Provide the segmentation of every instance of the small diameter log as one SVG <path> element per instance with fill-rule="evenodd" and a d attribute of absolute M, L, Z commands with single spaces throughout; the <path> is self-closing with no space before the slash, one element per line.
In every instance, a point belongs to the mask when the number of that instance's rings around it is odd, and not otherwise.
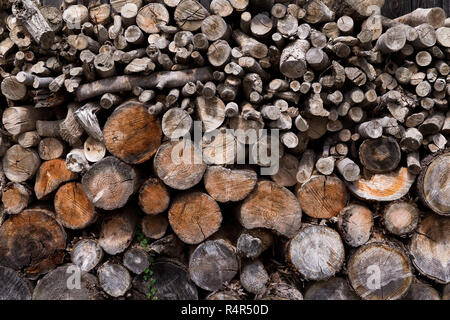
<path fill-rule="evenodd" d="M 150 266 L 149 257 L 146 252 L 146 251 L 140 248 L 132 248 L 127 250 L 124 254 L 123 259 L 123 264 L 126 268 L 132 272 L 137 275 L 141 274 Z"/>
<path fill-rule="evenodd" d="M 78 266 L 82 272 L 88 272 L 95 268 L 99 264 L 102 259 L 104 254 L 102 249 L 96 240 L 88 239 L 83 239 L 75 244 L 72 249 L 71 254 L 71 260 L 74 264 Z"/>
<path fill-rule="evenodd" d="M 274 230 L 283 235 L 287 236 L 291 236 L 297 232 L 300 227 L 302 212 L 299 201 L 295 197 L 289 190 L 270 181 L 260 181 L 255 188 L 244 201 L 238 213 L 238 218 L 242 226 L 248 229 L 259 228 L 265 228 Z"/>
<path fill-rule="evenodd" d="M 222 222 L 222 216 L 220 208 L 215 200 L 206 194 L 200 192 L 184 193 L 173 200 L 168 215 L 170 225 L 179 238 L 184 242 L 190 244 L 198 244 L 213 234 L 219 229 Z"/>
<path fill-rule="evenodd" d="M 210 45 L 207 52 L 207 55 L 209 63 L 215 67 L 220 67 L 227 63 L 230 58 L 231 52 L 231 48 L 226 40 L 217 40 Z"/>
<path fill-rule="evenodd" d="M 6 152 L 2 159 L 3 171 L 5 175 L 10 181 L 15 182 L 23 182 L 33 177 L 39 167 L 41 162 L 37 153 L 32 149 L 26 149 L 21 146 L 17 144 L 9 148 Z"/>
<path fill-rule="evenodd" d="M 106 149 L 105 145 L 101 142 L 96 140 L 91 137 L 88 137 L 85 142 L 84 145 L 84 149 L 83 147 L 84 154 L 87 160 L 91 162 L 97 162 L 104 158 L 104 157 L 106 153 Z"/>
<path fill-rule="evenodd" d="M 189 275 L 193 282 L 202 289 L 210 291 L 215 291 L 223 288 L 224 284 L 234 278 L 238 270 L 238 260 L 235 253 L 235 248 L 225 240 L 220 239 L 216 240 L 209 240 L 202 243 L 194 250 L 189 260 Z"/>
<path fill-rule="evenodd" d="M 20 106 L 14 107 L 6 108 L 3 113 L 2 118 L 2 122 L 4 127 L 9 133 L 13 135 L 17 135 L 25 132 L 35 130 L 36 126 L 36 121 L 45 119 L 47 116 L 47 111 L 42 111 L 31 106 Z"/>
<path fill-rule="evenodd" d="M 88 162 L 82 149 L 76 148 L 77 149 L 72 149 L 66 156 L 66 166 L 69 171 L 76 173 L 83 173 L 90 167 Z"/>
<path fill-rule="evenodd" d="M 198 300 L 198 291 L 191 279 L 185 265 L 172 259 L 159 258 L 152 265 L 153 276 L 149 277 L 144 274 L 140 275 L 133 280 L 133 286 L 138 290 L 144 294 L 154 294 L 158 300 Z M 155 293 L 150 292 L 154 288 Z"/>
<path fill-rule="evenodd" d="M 380 123 L 376 120 L 372 120 L 365 122 L 361 123 L 358 127 L 358 131 L 361 136 L 365 138 L 369 138 L 374 139 L 381 137 L 383 132 L 383 128 Z"/>
<path fill-rule="evenodd" d="M 143 218 L 141 222 L 142 233 L 143 232 L 145 236 L 151 239 L 158 239 L 162 238 L 165 234 L 169 223 L 167 218 L 165 216 L 161 215 L 148 215 Z"/>
<path fill-rule="evenodd" d="M 287 77 L 293 79 L 299 78 L 303 76 L 306 71 L 306 54 L 310 46 L 309 42 L 305 40 L 296 40 L 285 47 L 282 52 L 280 58 L 280 72 Z"/>
<path fill-rule="evenodd" d="M 401 50 L 405 46 L 406 42 L 406 36 L 403 28 L 399 26 L 395 26 L 390 28 L 378 38 L 375 46 L 375 50 L 378 50 L 385 54 L 396 52 Z"/>
<path fill-rule="evenodd" d="M 71 229 L 82 229 L 94 223 L 96 219 L 96 212 L 93 204 L 88 199 L 84 192 L 80 183 L 76 182 L 69 182 L 59 188 L 55 195 L 54 204 L 56 214 L 56 219 L 65 227 Z"/>
<path fill-rule="evenodd" d="M 81 144 L 81 137 L 84 131 L 83 127 L 78 122 L 75 116 L 75 112 L 79 107 L 74 104 L 69 104 L 67 109 L 67 113 L 66 117 L 59 125 L 59 133 L 62 139 L 67 142 L 72 146 L 79 145 Z"/>
<path fill-rule="evenodd" d="M 448 230 L 450 226 L 450 221 L 447 217 L 443 217 L 433 214 L 429 214 L 420 222 L 419 226 L 413 236 L 409 245 L 409 251 L 412 257 L 412 262 L 419 272 L 429 278 L 439 283 L 447 284 L 450 280 L 450 276 L 448 270 L 449 253 L 447 249 L 449 241 L 449 235 Z"/>
<path fill-rule="evenodd" d="M 287 258 L 296 270 L 307 280 L 324 280 L 335 275 L 342 267 L 345 257 L 344 246 L 338 233 L 332 229 L 324 226 L 308 225 L 301 228 L 299 232 L 290 240 L 287 251 Z"/>
<path fill-rule="evenodd" d="M 232 36 L 234 41 L 236 41 L 239 45 L 243 55 L 247 56 L 248 55 L 256 59 L 260 59 L 266 57 L 268 53 L 268 49 L 266 45 L 248 36 L 240 30 L 236 29 L 237 30 L 233 30 Z"/>
<path fill-rule="evenodd" d="M 449 173 L 450 167 L 450 152 L 447 150 L 429 156 L 422 161 L 422 170 L 418 179 L 417 186 L 419 195 L 423 203 L 436 213 L 443 215 L 450 215 L 450 199 L 448 196 L 448 189 L 450 185 Z"/>
<path fill-rule="evenodd" d="M 73 4 L 75 5 L 71 5 L 64 10 L 62 17 L 66 24 L 69 29 L 81 29 L 83 24 L 89 20 L 89 15 L 88 8 L 85 6 L 81 4 Z"/>
<path fill-rule="evenodd" d="M 306 300 L 358 300 L 360 299 L 348 283 L 346 279 L 339 277 L 334 277 L 324 281 L 315 282 L 306 290 L 304 298 Z"/>
<path fill-rule="evenodd" d="M 349 279 L 352 287 L 360 297 L 366 300 L 391 300 L 401 298 L 408 290 L 411 284 L 413 277 L 411 264 L 408 257 L 401 248 L 396 246 L 392 243 L 373 242 L 373 243 L 366 244 L 359 248 L 350 258 L 347 265 Z"/>
<path fill-rule="evenodd" d="M 147 161 L 157 150 L 160 145 L 162 134 L 160 125 L 158 119 L 154 116 L 150 115 L 141 103 L 129 101 L 116 108 L 104 125 L 103 132 L 106 147 L 110 153 L 127 163 L 132 164 L 138 164 Z"/>
<path fill-rule="evenodd" d="M 42 160 L 50 160 L 58 158 L 63 156 L 65 150 L 65 146 L 62 141 L 56 138 L 54 138 L 48 137 L 50 138 L 45 138 L 40 141 L 38 147 L 38 151 L 39 155 Z"/>
<path fill-rule="evenodd" d="M 2 287 L 0 289 L 0 300 L 31 300 L 32 294 L 32 287 L 30 282 L 26 279 L 19 275 L 19 273 L 12 269 L 0 266 L 0 282 L 2 283 Z"/>
<path fill-rule="evenodd" d="M 36 177 L 34 188 L 34 191 L 37 199 L 42 199 L 57 189 L 62 183 L 77 179 L 78 178 L 78 174 L 72 172 L 67 169 L 64 159 L 53 159 L 42 163 L 37 172 Z"/>
<path fill-rule="evenodd" d="M 199 81 L 204 82 L 213 80 L 212 72 L 209 67 L 203 67 L 201 68 L 178 71 L 167 71 L 155 72 L 148 76 L 133 76 L 127 75 L 108 78 L 81 85 L 76 92 L 77 99 L 81 101 L 107 93 L 114 93 L 124 91 L 130 91 L 135 87 L 139 86 L 145 89 L 159 88 L 157 89 L 183 87 L 186 83 Z"/>
<path fill-rule="evenodd" d="M 94 206 L 105 210 L 110 210 L 123 207 L 127 202 L 129 198 L 138 188 L 136 172 L 133 168 L 114 157 L 109 156 L 94 164 L 82 177 L 82 187 L 90 202 L 94 203 Z"/>
<path fill-rule="evenodd" d="M 49 215 L 39 210 L 32 210 L 28 209 L 17 215 L 13 215 L 0 226 L 0 262 L 2 266 L 9 267 L 15 270 L 24 270 L 28 276 L 37 276 L 51 270 L 63 261 L 65 246 L 66 248 L 66 235 L 63 228 Z"/>
<path fill-rule="evenodd" d="M 315 167 L 320 174 L 327 175 L 327 176 L 332 174 L 334 170 L 335 164 L 335 158 L 331 156 L 327 156 L 329 157 L 323 157 L 318 159 L 315 165 Z"/>
<path fill-rule="evenodd" d="M 401 236 L 409 234 L 413 232 L 416 228 L 418 224 L 419 220 L 419 211 L 416 205 L 412 203 L 404 202 L 393 202 L 388 205 L 385 209 L 383 215 L 383 223 L 386 229 L 391 233 L 395 235 Z"/>
<path fill-rule="evenodd" d="M 103 297 L 97 288 L 98 284 L 98 280 L 94 275 L 87 273 L 81 273 L 81 278 L 79 284 L 79 288 L 75 287 L 78 285 L 74 281 L 74 274 L 79 270 L 77 266 L 73 264 L 66 264 L 53 270 L 40 279 L 37 284 L 33 293 L 33 300 L 99 300 Z"/>
<path fill-rule="evenodd" d="M 202 96 L 198 96 L 195 101 L 196 109 L 199 120 L 201 120 L 203 125 L 203 129 L 207 132 L 214 130 L 221 126 L 225 119 L 225 104 L 221 99 L 217 97 L 213 97 L 209 99 Z"/>
<path fill-rule="evenodd" d="M 245 262 L 241 270 L 240 275 L 240 282 L 245 290 L 251 293 L 256 294 L 261 294 L 265 292 L 267 285 L 269 281 L 269 276 L 263 264 L 260 260 L 250 260 Z"/>
<path fill-rule="evenodd" d="M 360 169 L 358 165 L 350 159 L 348 158 L 343 158 L 337 162 L 336 166 L 339 172 L 342 176 L 344 180 L 350 182 L 358 180 L 360 176 Z"/>
<path fill-rule="evenodd" d="M 102 141 L 104 140 L 103 134 L 100 128 L 100 125 L 97 116 L 94 114 L 101 108 L 98 104 L 89 102 L 80 108 L 74 111 L 74 116 L 77 121 L 88 134 L 90 136 L 97 140 Z"/>
<path fill-rule="evenodd" d="M 202 20 L 201 30 L 208 40 L 212 42 L 220 39 L 224 39 L 229 31 L 228 26 L 224 19 L 218 15 L 211 15 Z"/>
<path fill-rule="evenodd" d="M 305 183 L 311 176 L 313 169 L 314 169 L 315 159 L 316 156 L 314 151 L 312 149 L 308 149 L 304 151 L 299 163 L 298 170 L 296 174 L 296 178 L 299 184 L 300 183 Z"/>
<path fill-rule="evenodd" d="M 193 122 L 192 118 L 187 111 L 180 108 L 172 108 L 167 111 L 164 114 L 161 121 L 162 133 L 163 131 L 164 135 L 170 139 L 177 139 L 184 136 L 190 132 L 193 126 Z"/>
<path fill-rule="evenodd" d="M 400 143 L 400 145 L 403 150 L 410 151 L 417 151 L 422 145 L 423 140 L 423 136 L 421 132 L 418 129 L 414 128 L 408 128 L 405 132 Z"/>
<path fill-rule="evenodd" d="M 257 180 L 257 174 L 252 170 L 246 169 L 242 170 L 225 168 L 220 166 L 209 166 L 206 171 L 204 177 L 204 182 L 205 188 L 211 197 L 219 202 L 238 201 L 243 200 L 255 187 Z"/>
<path fill-rule="evenodd" d="M 323 22 L 333 21 L 335 17 L 335 13 L 331 10 L 329 8 L 326 4 L 320 0 L 311 0 L 313 1 L 308 1 L 304 7 L 306 11 L 306 15 L 303 19 L 308 23 L 313 24 Z"/>
<path fill-rule="evenodd" d="M 2 192 L 1 197 L 5 212 L 9 214 L 17 214 L 23 211 L 28 205 L 32 199 L 32 193 L 30 189 L 26 185 L 13 182 L 9 182 L 3 189 Z"/>
<path fill-rule="evenodd" d="M 184 190 L 189 189 L 200 182 L 207 167 L 201 158 L 201 154 L 194 146 L 190 140 L 182 140 L 175 142 L 167 142 L 160 146 L 155 156 L 153 164 L 158 177 L 167 185 L 172 188 L 179 190 Z"/>
<path fill-rule="evenodd" d="M 38 145 L 40 141 L 40 137 L 37 131 L 28 131 L 23 133 L 18 136 L 18 144 L 25 148 L 29 148 L 34 147 Z M 2 153 L 1 151 L 0 154 Z"/>
<path fill-rule="evenodd" d="M 139 193 L 139 205 L 142 210 L 147 214 L 155 215 L 164 212 L 169 206 L 170 200 L 170 196 L 169 192 L 163 183 L 159 179 L 155 178 L 150 178 L 144 182 L 140 188 Z"/>
<path fill-rule="evenodd" d="M 408 169 L 401 166 L 398 170 L 382 174 L 374 174 L 368 179 L 360 178 L 359 180 L 347 185 L 349 190 L 358 197 L 365 200 L 380 201 L 392 201 L 400 198 L 407 194 L 411 186 L 415 180 L 415 176 L 409 173 Z"/>
<path fill-rule="evenodd" d="M 418 34 L 418 38 L 414 41 L 413 42 L 414 48 L 419 49 L 426 48 L 434 46 L 436 42 L 436 35 L 433 27 L 429 24 L 424 23 L 419 25 L 415 28 Z"/>
<path fill-rule="evenodd" d="M 124 252 L 132 241 L 135 233 L 136 226 L 138 221 L 138 217 L 134 209 L 129 207 L 127 207 L 113 212 L 105 217 L 101 225 L 99 244 L 107 254 L 114 255 Z"/>
<path fill-rule="evenodd" d="M 124 295 L 131 287 L 131 277 L 127 269 L 121 265 L 113 263 L 111 263 L 108 261 L 98 268 L 97 275 L 99 280 L 99 284 L 104 291 L 109 295 L 113 297 L 119 297 Z"/>
<path fill-rule="evenodd" d="M 384 173 L 392 171 L 398 167 L 401 159 L 401 153 L 400 148 L 396 140 L 390 137 L 381 137 L 377 139 L 366 139 L 361 145 L 359 149 L 359 158 L 362 165 L 368 170 L 375 173 Z"/>
<path fill-rule="evenodd" d="M 253 259 L 258 258 L 262 253 L 273 245 L 274 239 L 272 232 L 266 229 L 251 229 L 249 230 L 245 229 L 239 236 L 236 243 L 236 249 L 238 254 L 243 257 Z"/>
<path fill-rule="evenodd" d="M 345 184 L 338 178 L 333 176 L 324 176 L 320 175 L 318 176 L 313 176 L 303 184 L 297 186 L 296 195 L 300 202 L 303 211 L 309 216 L 315 218 L 329 219 L 337 215 L 347 204 L 349 197 Z"/>
<path fill-rule="evenodd" d="M 358 247 L 366 243 L 369 239 L 371 235 L 372 228 L 374 223 L 372 213 L 367 207 L 361 205 L 355 204 L 351 204 L 342 209 L 338 217 L 338 224 L 337 224 L 339 231 L 342 236 L 343 240 L 349 245 L 353 247 Z"/>
<path fill-rule="evenodd" d="M 48 22 L 41 12 L 39 8 L 34 1 L 30 0 L 21 0 L 14 3 L 12 10 L 15 17 L 22 23 L 38 45 L 44 49 L 48 49 L 53 43 L 55 38 L 55 34 Z"/>
<path fill-rule="evenodd" d="M 419 8 L 405 15 L 399 17 L 394 20 L 414 27 L 426 23 L 432 25 L 434 29 L 440 28 L 440 27 L 444 26 L 446 16 L 445 12 L 442 8 L 437 7 L 433 8 L 426 8 L 428 9 Z"/>

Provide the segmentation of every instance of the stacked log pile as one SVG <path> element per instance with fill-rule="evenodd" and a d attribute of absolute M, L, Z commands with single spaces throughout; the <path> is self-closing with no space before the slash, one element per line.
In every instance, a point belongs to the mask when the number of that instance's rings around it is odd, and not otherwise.
<path fill-rule="evenodd" d="M 448 299 L 450 276 L 450 22 L 441 8 L 420 9 L 392 20 L 379 15 L 384 0 L 166 0 L 54 1 L 17 0 L 1 2 L 0 37 L 1 122 L 0 139 L 1 170 L 0 251 L 0 299 L 402 299 Z M 270 142 L 265 137 L 236 134 L 269 128 Z M 201 142 L 189 137 L 199 120 L 203 128 Z M 278 169 L 267 176 L 260 170 L 279 163 Z"/>

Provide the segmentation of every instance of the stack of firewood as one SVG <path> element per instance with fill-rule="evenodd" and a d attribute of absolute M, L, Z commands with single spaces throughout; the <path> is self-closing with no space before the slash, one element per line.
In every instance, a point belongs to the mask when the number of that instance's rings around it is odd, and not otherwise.
<path fill-rule="evenodd" d="M 160 0 L 156 1 L 128 0 L 50 0 L 2 0 L 0 15 L 0 71 L 1 89 L 0 182 L 2 206 L 0 212 L 0 299 L 99 299 L 108 298 L 145 299 L 449 299 L 450 286 L 450 139 L 450 22 L 441 8 L 420 9 L 392 20 L 378 14 L 385 0 Z M 203 135 L 200 139 L 188 138 L 200 121 Z M 274 165 L 274 153 L 278 170 L 267 176 L 260 170 Z M 266 129 L 266 135 L 244 135 Z"/>

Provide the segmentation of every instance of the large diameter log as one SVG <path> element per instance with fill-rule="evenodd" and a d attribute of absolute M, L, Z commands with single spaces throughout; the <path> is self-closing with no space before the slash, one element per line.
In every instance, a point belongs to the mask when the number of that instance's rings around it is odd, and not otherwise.
<path fill-rule="evenodd" d="M 54 191 L 57 190 L 60 185 L 65 182 L 77 179 L 79 174 L 72 172 L 67 169 L 65 161 L 62 159 L 54 159 L 42 163 L 36 175 L 36 179 L 34 187 L 34 191 L 37 199 L 42 199 Z"/>
<path fill-rule="evenodd" d="M 190 278 L 187 268 L 181 263 L 172 259 L 160 258 L 153 263 L 151 270 L 153 271 L 153 277 L 146 277 L 145 274 L 140 275 L 133 280 L 133 287 L 144 294 L 151 293 L 149 288 L 154 288 L 155 292 L 154 294 L 158 300 L 198 300 L 198 292 L 197 288 Z M 151 283 L 152 279 L 154 279 L 154 283 Z"/>
<path fill-rule="evenodd" d="M 55 212 L 57 213 L 56 218 L 64 227 L 71 229 L 81 229 L 86 227 L 95 222 L 96 218 L 96 214 L 94 206 L 89 200 L 84 192 L 80 183 L 76 182 L 69 182 L 59 188 L 54 197 L 54 202 Z"/>
<path fill-rule="evenodd" d="M 292 236 L 300 229 L 302 212 L 299 201 L 296 198 L 287 188 L 282 187 L 271 181 L 259 181 L 255 188 L 244 201 L 238 213 L 238 218 L 241 224 L 247 229 L 260 228 L 272 229 L 285 236 Z"/>
<path fill-rule="evenodd" d="M 88 99 L 107 93 L 114 93 L 124 91 L 130 91 L 135 87 L 140 87 L 144 89 L 159 88 L 170 88 L 183 87 L 186 83 L 199 81 L 204 82 L 213 80 L 212 70 L 208 67 L 201 67 L 201 68 L 176 71 L 164 71 L 152 73 L 150 76 L 134 76 L 126 75 L 103 79 L 88 83 L 79 86 L 76 92 L 77 101 L 82 101 Z"/>
<path fill-rule="evenodd" d="M 296 40 L 285 47 L 282 52 L 280 58 L 280 72 L 287 77 L 294 79 L 302 77 L 306 71 L 306 54 L 310 46 L 309 42 L 305 40 Z"/>
<path fill-rule="evenodd" d="M 198 30 L 201 26 L 203 21 L 209 14 L 207 10 L 198 1 L 194 0 L 182 0 L 176 7 L 174 14 L 174 18 L 178 25 L 182 30 L 190 31 L 194 31 Z"/>
<path fill-rule="evenodd" d="M 26 98 L 28 92 L 26 87 L 25 84 L 19 82 L 16 76 L 7 76 L 2 80 L 1 85 L 1 93 L 7 98 L 13 101 L 15 101 L 22 100 Z"/>
<path fill-rule="evenodd" d="M 222 214 L 220 208 L 215 200 L 206 194 L 199 192 L 192 192 L 183 194 L 173 200 L 168 215 L 170 225 L 179 238 L 184 242 L 190 244 L 198 244 L 216 232 L 220 228 L 222 221 Z"/>
<path fill-rule="evenodd" d="M 160 145 L 161 141 L 162 133 L 159 121 L 155 116 L 149 114 L 142 104 L 133 101 L 129 101 L 116 108 L 105 123 L 103 130 L 103 134 L 106 147 L 110 153 L 127 163 L 132 164 L 138 164 L 147 161 L 156 152 Z"/>
<path fill-rule="evenodd" d="M 435 212 L 442 215 L 450 215 L 450 199 L 449 195 L 450 187 L 450 152 L 444 151 L 437 154 L 429 156 L 422 161 L 422 170 L 419 176 L 417 184 L 420 198 L 427 206 Z"/>
<path fill-rule="evenodd" d="M 206 171 L 204 178 L 204 182 L 205 188 L 211 197 L 213 197 L 217 202 L 239 201 L 244 199 L 255 187 L 257 180 L 257 175 L 255 171 L 247 169 L 242 170 L 225 168 L 220 166 L 210 166 Z"/>
<path fill-rule="evenodd" d="M 156 154 L 154 160 L 154 168 L 159 178 L 167 185 L 172 188 L 179 190 L 187 190 L 200 182 L 207 167 L 202 158 L 200 153 L 191 141 L 186 139 L 180 141 L 168 142 L 161 145 Z"/>
<path fill-rule="evenodd" d="M 360 297 L 367 300 L 391 300 L 401 298 L 408 290 L 412 282 L 413 277 L 411 264 L 408 257 L 402 249 L 390 243 L 374 242 L 361 246 L 351 257 L 347 266 L 349 279 L 352 286 Z"/>
<path fill-rule="evenodd" d="M 66 235 L 63 228 L 49 215 L 39 210 L 30 209 L 24 211 L 20 214 L 11 216 L 8 220 L 3 223 L 0 228 L 0 264 L 17 270 L 24 270 L 27 275 L 31 277 L 45 273 L 51 270 L 63 261 L 66 244 Z"/>
<path fill-rule="evenodd" d="M 358 197 L 365 200 L 380 201 L 392 201 L 400 198 L 407 194 L 410 188 L 415 180 L 415 176 L 410 173 L 406 168 L 401 167 L 398 170 L 383 174 L 374 174 L 369 179 L 361 178 L 359 180 L 349 184 L 348 185 L 349 190 Z"/>
<path fill-rule="evenodd" d="M 26 28 L 27 30 L 39 46 L 40 45 L 43 49 L 48 49 L 53 44 L 55 37 L 54 31 L 53 31 L 48 22 L 42 14 L 40 10 L 35 2 L 31 0 L 20 0 L 15 2 L 12 9 L 14 14 Z"/>
<path fill-rule="evenodd" d="M 384 173 L 389 172 L 397 168 L 401 159 L 401 153 L 400 148 L 396 140 L 390 137 L 381 137 L 377 139 L 367 139 L 360 145 L 359 152 L 359 158 L 362 165 L 368 170 L 375 173 Z"/>
<path fill-rule="evenodd" d="M 73 264 L 66 264 L 55 269 L 50 272 L 41 279 L 38 282 L 33 293 L 33 300 L 101 300 L 101 294 L 96 287 L 98 284 L 97 278 L 93 275 L 88 273 L 81 273 L 80 286 L 74 281 L 74 276 L 79 270 L 77 266 Z"/>
<path fill-rule="evenodd" d="M 147 214 L 154 215 L 164 212 L 169 207 L 170 199 L 170 194 L 166 186 L 159 179 L 151 177 L 144 182 L 141 186 L 139 192 L 139 205 L 142 210 Z"/>
<path fill-rule="evenodd" d="M 349 245 L 353 247 L 358 247 L 366 243 L 369 239 L 371 235 L 372 228 L 374 223 L 372 213 L 367 207 L 357 204 L 351 204 L 342 209 L 338 217 L 338 223 L 337 225 L 340 232 L 344 241 Z"/>
<path fill-rule="evenodd" d="M 18 272 L 10 268 L 0 266 L 0 282 L 2 285 L 0 288 L 0 300 L 31 300 L 32 294 L 32 288 L 31 283 L 27 280 L 21 277 Z"/>
<path fill-rule="evenodd" d="M 132 241 L 136 230 L 136 226 L 138 221 L 138 217 L 133 207 L 126 207 L 125 208 L 119 209 L 106 216 L 101 225 L 99 241 L 99 244 L 107 254 L 114 255 L 124 252 L 128 247 Z"/>
<path fill-rule="evenodd" d="M 310 217 L 328 219 L 337 215 L 346 205 L 349 199 L 349 195 L 343 182 L 339 178 L 332 176 L 324 176 L 321 175 L 317 176 L 313 176 L 296 190 L 296 195 L 300 202 L 303 211 Z"/>
<path fill-rule="evenodd" d="M 4 110 L 2 117 L 2 122 L 6 130 L 11 134 L 15 135 L 23 133 L 29 131 L 35 130 L 37 120 L 42 120 L 46 118 L 47 112 L 36 109 L 31 106 L 18 106 L 16 107 L 11 107 Z"/>
<path fill-rule="evenodd" d="M 346 279 L 339 277 L 334 277 L 327 280 L 323 281 L 314 282 L 306 291 L 304 297 L 305 300 L 358 300 L 360 299 L 353 289 L 348 283 Z"/>
<path fill-rule="evenodd" d="M 344 246 L 338 233 L 332 229 L 324 226 L 309 225 L 301 228 L 301 230 L 293 237 L 289 243 L 287 256 L 289 261 L 302 276 L 307 280 L 323 280 L 333 276 L 341 269 L 345 257 Z"/>
<path fill-rule="evenodd" d="M 429 8 L 425 9 L 423 8 L 419 8 L 405 15 L 399 17 L 394 20 L 414 27 L 415 27 L 421 24 L 426 23 L 432 25 L 436 29 L 444 26 L 446 15 L 445 11 L 442 8 L 437 7 L 433 8 Z"/>
<path fill-rule="evenodd" d="M 145 6 L 141 8 L 137 14 L 136 19 L 136 23 L 139 28 L 143 31 L 147 33 L 156 33 L 160 32 L 159 24 L 166 25 L 169 21 L 170 17 L 169 13 L 164 5 L 160 3 L 150 3 Z"/>
<path fill-rule="evenodd" d="M 89 200 L 96 207 L 107 210 L 111 210 L 123 207 L 128 201 L 129 197 L 138 189 L 138 181 L 135 170 L 130 166 L 114 157 L 109 156 L 94 164 L 82 177 L 82 186 L 85 193 Z"/>
<path fill-rule="evenodd" d="M 8 179 L 14 182 L 23 182 L 33 177 L 39 167 L 41 163 L 37 152 L 32 149 L 26 149 L 17 144 L 7 150 L 2 160 L 3 168 L 4 173 Z"/>
<path fill-rule="evenodd" d="M 237 257 L 235 253 L 235 248 L 225 240 L 220 239 L 216 240 L 209 240 L 204 242 L 197 247 L 192 254 L 189 261 L 189 273 L 190 277 L 195 284 L 201 288 L 210 291 L 222 289 L 224 284 L 234 278 L 237 273 L 239 267 Z"/>
<path fill-rule="evenodd" d="M 443 217 L 433 214 L 429 214 L 426 218 L 421 221 L 417 230 L 414 234 L 409 245 L 409 250 L 412 257 L 412 262 L 419 272 L 429 278 L 437 282 L 446 284 L 450 282 L 450 267 L 449 269 L 450 254 L 448 248 L 450 241 L 450 235 L 448 231 L 450 227 L 450 219 L 447 217 Z"/>

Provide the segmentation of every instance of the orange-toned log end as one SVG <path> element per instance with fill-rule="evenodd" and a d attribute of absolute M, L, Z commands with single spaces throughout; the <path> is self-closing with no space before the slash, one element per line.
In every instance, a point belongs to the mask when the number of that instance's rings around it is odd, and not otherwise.
<path fill-rule="evenodd" d="M 373 242 L 362 246 L 353 254 L 348 262 L 347 266 L 350 283 L 353 288 L 360 297 L 367 300 L 393 300 L 401 298 L 408 290 L 413 280 L 412 267 L 409 259 L 403 249 L 391 243 Z"/>
<path fill-rule="evenodd" d="M 73 180 L 78 178 L 78 174 L 75 173 L 68 170 L 66 166 L 65 160 L 61 159 L 54 159 L 42 163 L 37 173 L 36 178 L 34 189 L 35 193 L 37 199 L 42 199 L 49 194 L 57 189 L 62 183 Z"/>
<path fill-rule="evenodd" d="M 32 198 L 32 193 L 30 189 L 25 185 L 19 183 L 11 182 L 5 186 L 2 192 L 2 197 L 1 197 L 4 208 L 6 213 L 11 214 L 18 214 L 27 207 L 30 202 Z"/>
<path fill-rule="evenodd" d="M 353 183 L 349 183 L 348 187 L 352 193 L 353 193 L 358 197 L 365 200 L 382 201 L 392 201 L 400 198 L 407 194 L 415 179 L 415 175 L 412 175 L 407 169 L 403 167 L 399 169 L 385 174 L 374 174 L 368 179 L 361 178 Z"/>
<path fill-rule="evenodd" d="M 153 215 L 158 214 L 165 211 L 169 206 L 170 200 L 170 196 L 169 192 L 166 187 L 159 179 L 155 178 L 150 178 L 144 182 L 140 188 L 139 193 L 139 205 L 142 210 L 147 214 Z"/>
<path fill-rule="evenodd" d="M 144 106 L 140 103 L 133 101 L 129 101 L 116 108 L 106 122 L 103 131 L 106 146 L 109 152 L 129 164 L 138 164 L 149 160 L 153 154 L 157 151 L 161 143 L 162 133 L 160 124 L 158 118 L 149 114 Z"/>
<path fill-rule="evenodd" d="M 219 206 L 215 200 L 207 194 L 199 192 L 195 192 L 191 193 L 187 193 L 180 196 L 173 201 L 168 214 L 170 225 L 179 238 L 184 242 L 190 244 L 198 244 L 216 232 L 220 228 L 222 221 L 222 215 Z"/>
<path fill-rule="evenodd" d="M 83 190 L 81 183 L 75 182 L 70 182 L 60 187 L 55 196 L 54 203 L 55 210 L 57 214 L 56 219 L 65 227 L 71 229 L 81 229 L 95 222 L 96 218 L 96 214 L 94 205 L 89 200 Z"/>
<path fill-rule="evenodd" d="M 325 176 L 320 175 L 311 177 L 308 181 L 297 187 L 296 195 L 300 202 L 303 211 L 310 217 L 328 219 L 337 215 L 346 205 L 349 199 L 349 195 L 345 185 L 339 178 L 332 176 Z"/>
<path fill-rule="evenodd" d="M 450 218 L 431 214 L 421 221 L 417 230 L 412 237 L 409 247 L 410 252 L 414 266 L 418 269 L 420 273 L 437 282 L 447 284 L 450 282 L 450 269 L 449 265 L 450 257 Z"/>
<path fill-rule="evenodd" d="M 149 215 L 144 217 L 141 221 L 141 225 L 142 231 L 144 235 L 152 239 L 158 239 L 162 238 L 165 234 L 168 226 L 168 220 L 166 216 L 162 215 Z"/>
<path fill-rule="evenodd" d="M 372 213 L 367 207 L 357 204 L 350 204 L 343 209 L 340 213 L 338 217 L 338 229 L 341 234 L 344 241 L 349 245 L 353 247 L 358 247 L 368 241 L 371 235 L 373 224 L 373 218 Z"/>
<path fill-rule="evenodd" d="M 66 235 L 63 228 L 49 215 L 44 213 L 39 210 L 28 209 L 17 215 L 11 216 L 0 228 L 0 265 L 6 266 L 18 270 L 24 270 L 28 275 L 33 276 L 45 273 L 54 268 L 63 261 L 66 242 Z"/>
<path fill-rule="evenodd" d="M 300 229 L 302 212 L 299 202 L 292 192 L 285 188 L 271 181 L 260 181 L 255 188 L 244 201 L 238 213 L 238 218 L 241 224 L 247 229 L 260 228 L 265 228 L 274 230 L 281 234 L 289 237 L 294 235 Z"/>
<path fill-rule="evenodd" d="M 439 214 L 450 216 L 450 149 L 443 151 L 425 158 L 422 162 L 422 170 L 419 176 L 417 185 L 420 198 L 430 209 Z"/>
<path fill-rule="evenodd" d="M 204 182 L 207 192 L 216 200 L 220 202 L 237 201 L 243 200 L 255 187 L 257 179 L 257 174 L 252 170 L 235 170 L 218 166 L 209 166 L 204 176 Z"/>

